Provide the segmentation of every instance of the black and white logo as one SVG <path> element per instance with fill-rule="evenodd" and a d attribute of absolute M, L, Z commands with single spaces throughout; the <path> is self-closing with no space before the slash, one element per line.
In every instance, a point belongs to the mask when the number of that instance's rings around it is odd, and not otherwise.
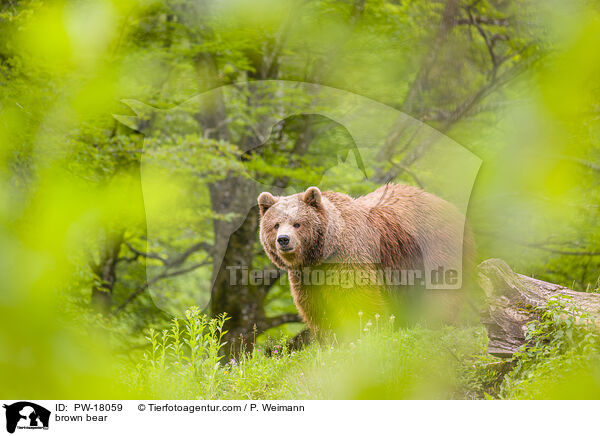
<path fill-rule="evenodd" d="M 6 410 L 6 428 L 9 433 L 14 433 L 16 429 L 48 429 L 50 416 L 51 412 L 45 408 L 34 403 L 25 401 L 21 401 L 12 404 L 3 406 Z"/>

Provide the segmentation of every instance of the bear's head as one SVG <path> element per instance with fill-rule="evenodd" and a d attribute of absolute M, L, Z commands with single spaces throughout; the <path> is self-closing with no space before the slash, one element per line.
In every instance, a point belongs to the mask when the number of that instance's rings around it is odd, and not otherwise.
<path fill-rule="evenodd" d="M 266 252 L 270 258 L 278 267 L 288 269 L 303 266 L 312 266 L 321 262 L 327 225 L 327 212 L 321 192 L 317 187 L 310 187 L 305 192 L 284 197 L 277 197 L 267 192 L 261 193 L 258 198 L 258 203 L 260 211 L 260 240 Z"/>

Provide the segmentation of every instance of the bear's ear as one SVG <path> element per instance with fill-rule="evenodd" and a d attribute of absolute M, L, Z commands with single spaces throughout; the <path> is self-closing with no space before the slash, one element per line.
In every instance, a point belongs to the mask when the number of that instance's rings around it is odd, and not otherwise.
<path fill-rule="evenodd" d="M 261 217 L 265 214 L 269 207 L 270 207 L 277 202 L 277 197 L 274 197 L 271 193 L 267 192 L 262 192 L 258 197 L 258 199 L 257 199 L 260 211 L 260 215 Z"/>
<path fill-rule="evenodd" d="M 305 192 L 303 196 L 303 201 L 309 205 L 314 207 L 318 207 L 321 206 L 322 199 L 321 195 L 321 191 L 316 187 L 309 187 Z"/>

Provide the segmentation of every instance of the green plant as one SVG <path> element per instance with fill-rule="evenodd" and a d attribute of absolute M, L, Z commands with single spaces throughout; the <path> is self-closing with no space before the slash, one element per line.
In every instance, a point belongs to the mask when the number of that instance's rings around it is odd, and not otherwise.
<path fill-rule="evenodd" d="M 526 336 L 527 342 L 515 355 L 515 369 L 505 378 L 501 392 L 501 398 L 564 398 L 568 397 L 583 398 L 588 396 L 597 397 L 600 393 L 600 383 L 596 373 L 600 359 L 600 338 L 596 330 L 596 320 L 578 307 L 566 295 L 550 299 L 546 305 L 536 309 L 537 319 L 528 323 Z"/>
<path fill-rule="evenodd" d="M 287 336 L 269 337 L 253 346 L 251 352 L 229 357 L 225 362 L 220 353 L 225 345 L 222 340 L 227 319 L 224 315 L 211 319 L 202 314 L 195 308 L 190 308 L 182 320 L 173 319 L 169 327 L 158 331 L 150 329 L 147 337 L 150 347 L 134 370 L 135 377 L 131 377 L 131 369 L 125 368 L 124 377 L 135 394 L 146 398 L 239 399 L 425 398 L 483 398 L 483 390 L 474 388 L 473 373 L 468 371 L 478 359 L 485 355 L 485 332 L 480 328 L 459 328 L 449 327 L 433 330 L 417 326 L 409 328 L 397 328 L 394 317 L 386 318 L 377 315 L 372 320 L 359 316 L 358 322 L 363 328 L 355 339 L 350 341 L 334 341 L 324 344 L 313 342 L 298 351 L 287 350 Z"/>
<path fill-rule="evenodd" d="M 221 314 L 214 318 L 209 318 L 200 312 L 199 307 L 192 307 L 186 311 L 182 330 L 179 319 L 173 318 L 170 328 L 158 332 L 151 328 L 146 338 L 150 343 L 151 349 L 149 353 L 145 353 L 143 363 L 138 366 L 138 376 L 141 383 L 156 380 L 162 376 L 178 375 L 199 381 L 201 395 L 214 399 L 219 389 L 219 385 L 221 381 L 219 367 L 223 356 L 220 351 L 225 344 L 222 340 L 226 332 L 224 325 L 228 318 L 225 314 Z"/>

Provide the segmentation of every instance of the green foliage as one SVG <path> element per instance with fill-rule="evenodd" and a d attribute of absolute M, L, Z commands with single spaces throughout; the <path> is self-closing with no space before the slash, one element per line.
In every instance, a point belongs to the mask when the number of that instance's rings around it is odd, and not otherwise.
<path fill-rule="evenodd" d="M 194 385 L 196 390 L 195 394 L 203 398 L 217 398 L 223 380 L 220 362 L 222 358 L 221 349 L 226 344 L 221 340 L 225 334 L 224 325 L 228 318 L 224 315 L 210 319 L 205 315 L 201 315 L 198 307 L 193 307 L 186 311 L 182 326 L 177 318 L 173 319 L 169 328 L 158 332 L 151 328 L 146 339 L 151 343 L 151 351 L 144 356 L 144 360 L 137 368 L 137 377 L 134 384 L 142 395 L 146 394 L 145 389 L 161 389 L 163 386 L 156 386 L 157 383 L 171 385 L 177 395 L 168 395 L 169 398 L 178 398 L 180 393 L 186 396 L 182 390 L 188 387 L 180 382 L 185 379 L 188 383 L 198 380 Z"/>
<path fill-rule="evenodd" d="M 145 398 L 236 399 L 306 399 L 463 398 L 478 398 L 484 395 L 482 389 L 474 385 L 473 365 L 485 356 L 485 334 L 482 329 L 457 329 L 448 327 L 440 330 L 431 330 L 419 327 L 399 330 L 394 324 L 394 318 L 386 319 L 363 320 L 363 334 L 351 342 L 324 344 L 311 343 L 299 351 L 288 351 L 286 347 L 287 336 L 271 339 L 247 352 L 226 362 L 222 361 L 219 351 L 228 345 L 221 341 L 226 316 L 210 319 L 194 308 L 186 312 L 184 321 L 173 320 L 169 328 L 160 331 L 150 330 L 147 339 L 151 347 L 133 372 L 128 366 L 123 380 L 129 384 L 132 394 Z"/>
<path fill-rule="evenodd" d="M 600 337 L 596 331 L 596 320 L 575 306 L 568 297 L 551 298 L 545 307 L 539 309 L 539 318 L 528 324 L 527 338 L 528 344 L 522 347 L 515 356 L 516 365 L 513 371 L 505 378 L 501 393 L 502 398 L 556 399 L 561 398 L 597 398 L 600 394 Z"/>
<path fill-rule="evenodd" d="M 264 354 L 268 340 L 259 336 L 260 347 L 235 362 L 219 362 L 224 318 L 209 319 L 192 310 L 186 318 L 182 311 L 211 294 L 211 251 L 200 249 L 182 260 L 178 256 L 198 242 L 215 243 L 216 229 L 240 219 L 238 212 L 216 211 L 208 185 L 232 178 L 261 180 L 267 187 L 276 182 L 297 191 L 314 184 L 359 196 L 377 186 L 359 176 L 352 156 L 337 155 L 353 142 L 343 127 L 313 115 L 292 117 L 276 128 L 260 153 L 242 154 L 260 120 L 287 104 L 301 106 L 310 96 L 304 94 L 253 96 L 242 84 L 261 79 L 308 81 L 366 96 L 410 114 L 472 150 L 485 160 L 468 210 L 481 257 L 504 257 L 515 270 L 584 291 L 598 292 L 600 276 L 600 222 L 598 90 L 600 73 L 599 8 L 593 1 L 459 1 L 455 19 L 445 37 L 440 30 L 446 2 L 366 0 L 361 11 L 353 0 L 282 1 L 92 0 L 17 0 L 0 2 L 0 270 L 4 271 L 0 294 L 0 356 L 0 384 L 6 397 L 54 398 L 145 395 L 161 398 L 478 398 L 498 395 L 502 373 L 497 360 L 485 357 L 485 337 L 480 329 L 413 329 L 366 333 L 359 341 L 325 347 L 314 344 L 299 352 Z M 596 337 L 585 332 L 568 320 L 543 318 L 529 332 L 535 346 L 520 353 L 516 370 L 506 378 L 502 397 L 596 396 Z M 208 129 L 184 103 L 192 97 L 227 84 L 237 84 L 222 97 L 228 111 Z M 137 359 L 142 329 L 152 325 L 152 348 L 136 373 L 124 370 L 128 393 L 113 385 L 116 364 Z M 269 318 L 295 310 L 287 287 L 277 285 L 268 291 L 263 309 Z M 90 306 L 90 299 L 98 291 L 111 298 L 110 312 L 100 316 Z M 412 155 L 404 146 L 380 163 L 387 170 Z M 257 242 L 249 255 L 255 267 L 271 266 Z M 141 119 L 137 132 L 114 119 L 113 114 L 134 115 Z M 271 346 L 279 346 L 302 326 L 279 326 L 284 335 Z M 420 174 L 403 173 L 395 181 L 416 184 Z M 304 154 L 295 148 L 307 133 L 312 139 Z M 146 109 L 120 103 L 125 99 L 142 101 Z M 147 279 L 165 274 L 148 293 Z M 173 313 L 184 316 L 162 333 Z M 158 224 L 149 239 L 147 216 Z M 152 195 L 143 195 L 142 172 Z M 154 107 L 167 117 L 153 119 Z M 420 169 L 436 176 L 434 168 Z"/>

